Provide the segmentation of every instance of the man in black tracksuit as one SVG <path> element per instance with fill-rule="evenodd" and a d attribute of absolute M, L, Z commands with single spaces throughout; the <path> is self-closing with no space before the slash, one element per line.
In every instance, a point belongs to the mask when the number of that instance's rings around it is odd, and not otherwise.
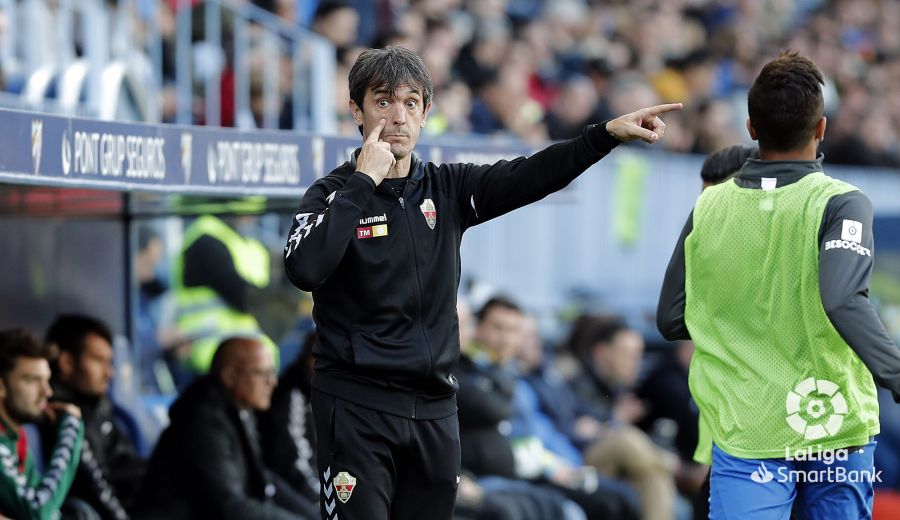
<path fill-rule="evenodd" d="M 661 137 L 665 127 L 657 115 L 680 108 L 680 104 L 654 106 L 585 129 L 580 137 L 550 147 L 530 157 L 488 165 L 426 163 L 411 154 L 431 106 L 432 82 L 420 58 L 404 48 L 388 48 L 361 53 L 350 73 L 350 110 L 366 140 L 352 159 L 312 185 L 302 199 L 285 248 L 285 268 L 294 285 L 313 294 L 313 314 L 320 336 L 313 352 L 316 358 L 311 397 L 317 438 L 317 463 L 321 484 L 321 512 L 324 518 L 342 520 L 428 518 L 450 519 L 460 470 L 459 436 L 455 397 L 458 384 L 452 372 L 460 355 L 455 302 L 460 272 L 460 244 L 464 230 L 539 199 L 564 187 L 621 142 L 639 139 L 653 143 Z"/>

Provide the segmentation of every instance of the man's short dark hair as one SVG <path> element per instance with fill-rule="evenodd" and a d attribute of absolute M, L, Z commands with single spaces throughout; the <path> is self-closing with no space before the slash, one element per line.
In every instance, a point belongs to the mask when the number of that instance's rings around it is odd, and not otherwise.
<path fill-rule="evenodd" d="M 756 153 L 756 146 L 736 145 L 721 149 L 707 156 L 701 168 L 701 177 L 703 181 L 712 184 L 718 184 L 731 177 L 740 170 L 745 161 Z"/>
<path fill-rule="evenodd" d="M 561 347 L 576 357 L 583 358 L 588 357 L 597 343 L 610 343 L 615 336 L 620 332 L 628 329 L 626 321 L 618 315 L 581 314 L 574 322 L 568 337 Z"/>
<path fill-rule="evenodd" d="M 75 359 L 79 359 L 84 350 L 86 337 L 91 333 L 99 336 L 111 344 L 113 340 L 112 333 L 106 324 L 95 318 L 77 314 L 67 314 L 58 316 L 46 333 L 46 342 L 56 346 L 60 353 L 68 351 Z"/>
<path fill-rule="evenodd" d="M 630 330 L 625 320 L 621 317 L 613 316 L 598 322 L 596 327 L 593 331 L 590 344 L 592 348 L 598 344 L 606 345 L 611 344 L 616 336 L 620 333 L 624 331 Z"/>
<path fill-rule="evenodd" d="M 347 0 L 323 0 L 318 5 L 314 12 L 313 19 L 314 22 L 328 16 L 334 12 L 343 9 L 354 9 L 352 3 Z"/>
<path fill-rule="evenodd" d="M 6 380 L 11 371 L 15 368 L 16 363 L 19 358 L 43 359 L 48 359 L 48 349 L 42 344 L 32 335 L 24 330 L 20 329 L 12 329 L 10 330 L 0 331 L 0 378 Z"/>
<path fill-rule="evenodd" d="M 487 301 L 479 310 L 476 315 L 478 322 L 484 321 L 490 311 L 496 308 L 511 310 L 519 313 L 523 313 L 521 307 L 508 297 L 502 296 L 494 296 Z"/>
<path fill-rule="evenodd" d="M 362 109 L 366 91 L 370 88 L 383 88 L 390 92 L 396 91 L 400 85 L 406 84 L 414 88 L 418 88 L 424 103 L 423 109 L 431 103 L 433 94 L 433 86 L 431 77 L 422 59 L 411 50 L 397 46 L 389 46 L 382 49 L 369 49 L 360 54 L 350 71 L 349 78 L 350 98 Z"/>
<path fill-rule="evenodd" d="M 755 80 L 748 94 L 748 107 L 750 121 L 756 132 L 760 149 L 785 152 L 799 150 L 814 138 L 816 126 L 824 114 L 824 102 L 822 88 L 824 77 L 813 62 L 793 51 L 788 51 L 766 64 Z"/>

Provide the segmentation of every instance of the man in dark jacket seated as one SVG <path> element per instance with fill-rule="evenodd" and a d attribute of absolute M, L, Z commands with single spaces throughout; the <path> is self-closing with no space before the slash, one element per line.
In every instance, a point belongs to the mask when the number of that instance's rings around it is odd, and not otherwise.
<path fill-rule="evenodd" d="M 79 500 L 87 504 L 104 520 L 126 520 L 144 473 L 146 463 L 138 454 L 131 439 L 115 418 L 114 405 L 109 396 L 110 385 L 114 376 L 112 334 L 108 326 L 98 319 L 86 315 L 68 314 L 59 316 L 48 329 L 46 336 L 47 343 L 54 346 L 58 353 L 52 363 L 52 400 L 72 403 L 81 409 L 85 427 L 84 441 L 78 469 L 64 510 L 72 505 L 72 500 Z M 45 424 L 40 432 L 43 439 L 53 438 L 55 428 Z"/>
<path fill-rule="evenodd" d="M 279 379 L 279 383 L 272 396 L 270 409 L 258 414 L 259 426 L 264 463 L 296 491 L 315 505 L 319 499 L 319 484 L 314 453 L 315 441 L 312 419 L 312 411 L 309 400 L 311 388 L 310 383 L 313 372 L 313 361 L 312 350 L 318 335 L 313 331 L 306 336 L 298 356 L 282 373 Z"/>
<path fill-rule="evenodd" d="M 153 454 L 139 504 L 140 517 L 165 519 L 196 518 L 310 519 L 318 517 L 317 506 L 306 501 L 295 492 L 279 477 L 264 466 L 253 411 L 268 410 L 276 380 L 275 366 L 272 354 L 260 341 L 248 338 L 229 338 L 222 342 L 215 353 L 209 375 L 194 381 L 174 403 L 170 412 L 171 424 L 163 433 Z"/>
<path fill-rule="evenodd" d="M 457 396 L 460 422 L 460 438 L 463 468 L 479 477 L 495 476 L 510 480 L 524 478 L 541 490 L 553 490 L 579 506 L 589 519 L 600 518 L 624 519 L 637 517 L 637 508 L 624 488 L 606 480 L 589 485 L 582 481 L 580 472 L 574 468 L 540 468 L 537 474 L 524 466 L 542 465 L 544 454 L 538 454 L 537 458 L 524 456 L 517 458 L 512 439 L 514 416 L 517 412 L 516 399 L 516 374 L 510 364 L 521 347 L 523 339 L 523 312 L 514 302 L 502 297 L 493 297 L 478 312 L 475 341 L 462 347 L 458 369 L 459 389 Z"/>

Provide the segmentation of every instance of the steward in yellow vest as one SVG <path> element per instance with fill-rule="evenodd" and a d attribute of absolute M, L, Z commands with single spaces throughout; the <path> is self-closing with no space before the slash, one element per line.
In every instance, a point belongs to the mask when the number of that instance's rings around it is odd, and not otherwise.
<path fill-rule="evenodd" d="M 277 365 L 278 349 L 274 342 L 263 333 L 248 303 L 250 291 L 267 287 L 270 279 L 270 256 L 264 245 L 256 239 L 242 236 L 220 218 L 210 215 L 205 215 L 196 219 L 185 231 L 183 248 L 173 268 L 173 284 L 176 300 L 176 326 L 182 334 L 193 340 L 188 365 L 195 373 L 207 373 L 217 346 L 226 338 L 236 336 L 258 338 L 273 351 Z"/>

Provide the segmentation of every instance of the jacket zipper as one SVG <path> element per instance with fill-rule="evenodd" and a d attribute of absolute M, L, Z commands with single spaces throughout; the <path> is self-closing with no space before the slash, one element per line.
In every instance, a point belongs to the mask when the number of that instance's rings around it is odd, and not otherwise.
<path fill-rule="evenodd" d="M 398 200 L 406 220 L 408 229 L 408 234 L 410 246 L 413 258 L 413 265 L 415 272 L 415 290 L 417 301 L 418 319 L 420 328 L 425 345 L 425 351 L 427 356 L 428 366 L 428 372 L 425 376 L 429 377 L 433 375 L 434 369 L 433 353 L 424 328 L 423 308 L 422 302 L 423 298 L 422 293 L 422 284 L 418 266 L 418 262 L 413 234 L 413 226 L 408 213 L 405 210 L 405 201 L 403 196 L 398 196 Z M 416 419 L 416 415 L 415 410 L 410 418 Z M 392 196 L 394 192 L 387 190 Z"/>
<path fill-rule="evenodd" d="M 412 222 L 408 214 L 403 207 L 406 217 L 408 226 L 410 231 L 409 238 L 413 254 L 416 285 L 416 290 L 420 328 L 426 349 L 428 368 L 427 377 L 431 377 L 434 372 L 434 365 L 432 349 L 426 334 L 424 326 L 422 285 L 421 277 L 418 266 L 418 260 L 412 230 Z"/>

